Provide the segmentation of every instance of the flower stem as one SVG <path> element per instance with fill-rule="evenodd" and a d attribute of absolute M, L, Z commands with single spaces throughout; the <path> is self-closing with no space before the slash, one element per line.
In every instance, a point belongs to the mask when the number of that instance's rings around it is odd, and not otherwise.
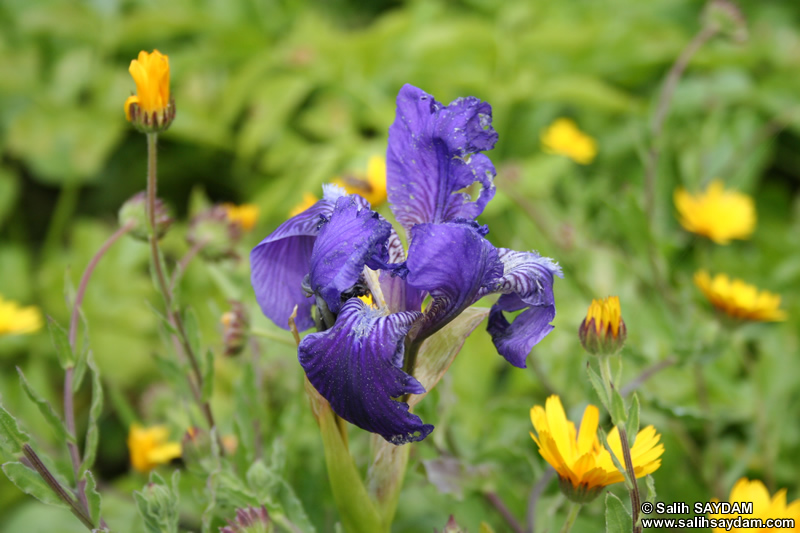
<path fill-rule="evenodd" d="M 61 485 L 34 451 L 28 444 L 23 444 L 23 454 L 33 468 L 57 496 L 69 506 L 72 513 L 91 531 L 95 529 L 88 512 L 81 508 L 80 504 L 73 499 Z"/>
<path fill-rule="evenodd" d="M 632 510 L 632 515 L 633 533 L 642 533 L 642 528 L 638 524 L 640 505 L 640 498 L 635 473 L 633 466 L 631 452 L 625 427 L 618 427 L 626 472 L 631 484 L 630 495 Z"/>
<path fill-rule="evenodd" d="M 483 493 L 485 498 L 501 515 L 514 533 L 524 533 L 524 529 L 510 510 L 505 504 L 497 493 L 492 491 L 490 491 Z"/>
<path fill-rule="evenodd" d="M 147 186 L 147 212 L 149 224 L 149 239 L 154 273 L 157 281 L 157 288 L 163 297 L 166 309 L 167 317 L 178 333 L 178 340 L 191 366 L 194 379 L 187 374 L 187 378 L 194 397 L 203 414 L 210 429 L 216 427 L 215 421 L 209 403 L 202 400 L 201 393 L 203 386 L 203 376 L 196 356 L 187 335 L 181 316 L 173 308 L 173 299 L 162 264 L 158 241 L 156 219 L 157 163 L 157 133 L 147 133 L 148 157 Z M 220 441 L 220 451 L 224 449 Z"/>
<path fill-rule="evenodd" d="M 578 503 L 572 502 L 571 505 L 568 516 L 561 530 L 561 533 L 569 533 L 576 520 L 582 505 Z"/>
<path fill-rule="evenodd" d="M 72 309 L 69 330 L 69 342 L 70 348 L 74 353 L 76 346 L 78 317 L 80 313 L 80 308 L 91 277 L 99 261 L 116 241 L 132 229 L 132 222 L 119 228 L 103 244 L 91 259 L 82 275 L 76 294 Z M 74 367 L 68 367 L 65 372 L 63 392 L 64 420 L 67 432 L 75 437 L 75 423 L 73 391 Z M 85 481 L 81 480 L 80 470 L 81 464 L 80 453 L 76 442 L 67 442 L 74 475 L 78 498 L 84 512 L 88 514 L 88 503 L 85 491 Z"/>

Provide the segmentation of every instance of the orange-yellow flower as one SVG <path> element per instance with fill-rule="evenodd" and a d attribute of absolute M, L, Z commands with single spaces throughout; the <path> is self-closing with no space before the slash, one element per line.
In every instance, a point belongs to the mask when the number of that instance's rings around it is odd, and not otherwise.
<path fill-rule="evenodd" d="M 372 156 L 368 162 L 366 175 L 347 175 L 334 179 L 333 183 L 341 186 L 350 194 L 358 194 L 365 198 L 370 204 L 374 208 L 385 202 L 387 198 L 386 179 L 386 163 L 384 158 L 380 156 Z"/>
<path fill-rule="evenodd" d="M 590 164 L 597 155 L 597 145 L 594 139 L 580 130 L 573 120 L 565 118 L 559 118 L 550 125 L 541 135 L 542 146 L 545 152 L 564 155 L 580 164 Z"/>
<path fill-rule="evenodd" d="M 291 209 L 289 213 L 289 217 L 295 216 L 301 213 L 309 208 L 315 204 L 318 200 L 314 195 L 308 192 L 304 192 L 302 201 L 297 204 Z"/>
<path fill-rule="evenodd" d="M 237 205 L 230 203 L 224 203 L 223 206 L 226 210 L 228 219 L 233 222 L 239 225 L 243 230 L 248 231 L 252 229 L 257 222 L 259 216 L 260 210 L 258 206 L 254 204 L 245 204 Z"/>
<path fill-rule="evenodd" d="M 706 236 L 718 244 L 727 244 L 733 239 L 746 239 L 753 233 L 756 223 L 756 213 L 753 199 L 747 195 L 733 190 L 725 190 L 722 181 L 714 179 L 704 192 L 693 195 L 682 188 L 677 189 L 674 194 L 674 202 L 679 213 L 681 225 L 688 231 L 699 235 Z"/>
<path fill-rule="evenodd" d="M 752 503 L 752 513 L 713 514 L 709 514 L 710 519 L 718 519 L 734 520 L 740 517 L 744 519 L 759 519 L 765 522 L 769 519 L 794 519 L 794 526 L 781 529 L 772 527 L 764 528 L 736 527 L 729 529 L 725 527 L 713 527 L 714 533 L 728 531 L 736 532 L 755 531 L 763 532 L 792 531 L 800 531 L 800 500 L 796 500 L 787 505 L 786 498 L 787 489 L 781 489 L 772 498 L 763 483 L 757 479 L 751 481 L 746 478 L 740 478 L 732 488 L 728 502 L 732 504 L 737 503 L 745 505 Z M 713 502 L 719 502 L 715 498 Z"/>
<path fill-rule="evenodd" d="M 707 271 L 701 270 L 695 274 L 694 279 L 695 283 L 712 305 L 733 318 L 755 321 L 782 321 L 787 319 L 786 311 L 780 310 L 781 296 L 765 290 L 759 291 L 757 287 L 750 285 L 739 279 L 731 279 L 725 274 L 718 274 L 712 279 Z"/>
<path fill-rule="evenodd" d="M 34 332 L 42 328 L 42 316 L 40 310 L 34 306 L 22 307 L 17 303 L 13 301 L 5 300 L 0 295 L 0 336 L 18 334 L 25 334 Z"/>
<path fill-rule="evenodd" d="M 573 422 L 567 420 L 560 398 L 554 394 L 547 399 L 545 407 L 535 406 L 529 411 L 535 431 L 531 436 L 538 446 L 540 454 L 558 473 L 565 494 L 576 501 L 589 501 L 598 494 L 605 486 L 624 481 L 624 476 L 615 466 L 610 454 L 602 445 L 597 435 L 599 412 L 597 406 L 589 405 L 585 409 L 578 433 Z M 647 426 L 638 433 L 631 450 L 634 471 L 637 478 L 648 475 L 660 467 L 664 446 L 658 443 L 660 436 L 652 426 Z M 607 437 L 608 444 L 621 464 L 624 460 L 618 428 L 614 427 Z"/>
<path fill-rule="evenodd" d="M 170 70 L 168 56 L 161 54 L 158 50 L 154 50 L 152 54 L 141 50 L 137 59 L 131 61 L 129 71 L 136 84 L 137 93 L 127 98 L 124 107 L 127 120 L 132 122 L 139 126 L 154 131 L 166 129 L 174 117 L 174 106 L 170 98 Z"/>
<path fill-rule="evenodd" d="M 131 465 L 139 472 L 147 472 L 161 464 L 165 464 L 181 456 L 181 443 L 168 441 L 169 431 L 165 426 L 154 426 L 146 428 L 134 423 L 130 428 L 127 444 L 129 449 Z"/>

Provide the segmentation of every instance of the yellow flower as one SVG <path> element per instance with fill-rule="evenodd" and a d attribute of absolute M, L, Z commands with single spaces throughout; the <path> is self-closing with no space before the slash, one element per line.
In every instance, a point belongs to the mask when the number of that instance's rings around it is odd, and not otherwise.
<path fill-rule="evenodd" d="M 753 233 L 756 222 L 756 213 L 753 199 L 745 194 L 730 190 L 724 190 L 723 183 L 719 180 L 714 180 L 708 187 L 705 192 L 692 195 L 682 188 L 677 189 L 674 194 L 674 202 L 679 213 L 681 225 L 688 231 L 699 235 L 706 236 L 718 244 L 728 244 L 731 239 L 746 239 Z"/>
<path fill-rule="evenodd" d="M 127 444 L 129 449 L 131 465 L 139 472 L 148 472 L 160 464 L 165 464 L 181 456 L 181 444 L 177 442 L 168 442 L 168 429 L 164 426 L 155 426 L 144 428 L 137 424 L 133 424 L 130 428 Z"/>
<path fill-rule="evenodd" d="M 603 446 L 597 436 L 599 413 L 598 408 L 592 405 L 586 406 L 580 426 L 580 431 L 576 433 L 575 425 L 567 419 L 559 397 L 554 394 L 547 399 L 545 408 L 536 405 L 529 411 L 536 434 L 530 434 L 538 446 L 540 454 L 558 472 L 562 488 L 566 495 L 575 501 L 587 502 L 596 497 L 605 486 L 624 481 L 624 476 L 615 466 L 610 454 Z M 648 475 L 660 467 L 664 446 L 658 443 L 660 436 L 651 425 L 639 431 L 631 450 L 634 471 L 637 478 Z M 624 461 L 618 428 L 614 427 L 607 437 L 609 445 L 620 462 Z"/>
<path fill-rule="evenodd" d="M 342 187 L 350 194 L 358 194 L 365 198 L 370 204 L 374 208 L 385 202 L 387 198 L 386 181 L 386 163 L 384 158 L 380 156 L 372 156 L 368 162 L 366 176 L 360 175 L 347 175 L 341 178 L 335 178 L 333 183 Z"/>
<path fill-rule="evenodd" d="M 621 309 L 619 299 L 616 295 L 600 300 L 593 300 L 579 329 L 579 335 L 584 349 L 593 354 L 604 353 L 608 354 L 617 352 L 623 346 L 627 336 L 627 329 L 621 315 Z"/>
<path fill-rule="evenodd" d="M 157 49 L 151 54 L 141 50 L 137 59 L 131 61 L 129 71 L 137 86 L 137 94 L 129 97 L 125 100 L 124 108 L 127 120 L 135 124 L 142 129 L 148 131 L 159 131 L 167 128 L 174 117 L 175 109 L 170 97 L 170 72 L 168 56 L 161 54 Z"/>
<path fill-rule="evenodd" d="M 718 274 L 712 279 L 707 271 L 701 270 L 696 273 L 694 277 L 695 283 L 714 306 L 733 318 L 756 321 L 782 321 L 787 319 L 786 311 L 780 310 L 781 296 L 767 291 L 759 291 L 757 287 L 750 285 L 739 279 L 731 279 L 725 274 Z"/>
<path fill-rule="evenodd" d="M 304 191 L 303 196 L 303 200 L 297 204 L 291 209 L 289 213 L 289 217 L 293 217 L 301 213 L 309 208 L 315 204 L 319 200 L 312 194 Z"/>
<path fill-rule="evenodd" d="M 541 141 L 545 152 L 565 155 L 580 164 L 588 164 L 593 161 L 597 153 L 596 141 L 590 136 L 582 132 L 571 119 L 559 118 L 549 126 L 541 136 Z"/>
<path fill-rule="evenodd" d="M 0 336 L 7 335 L 32 333 L 38 330 L 42 327 L 42 318 L 40 310 L 33 306 L 25 307 L 21 307 L 16 302 L 5 300 L 0 295 Z"/>
<path fill-rule="evenodd" d="M 258 219 L 260 210 L 258 206 L 254 204 L 247 204 L 235 205 L 231 203 L 224 203 L 223 206 L 226 210 L 228 219 L 233 222 L 239 225 L 243 230 L 248 231 L 254 227 Z"/>
<path fill-rule="evenodd" d="M 714 532 L 732 531 L 733 532 L 758 531 L 770 532 L 775 531 L 800 531 L 800 500 L 796 500 L 787 505 L 786 498 L 786 489 L 781 489 L 771 499 L 767 489 L 761 481 L 742 478 L 736 482 L 731 491 L 728 503 L 752 504 L 752 513 L 709 514 L 709 519 L 727 519 L 734 520 L 740 517 L 744 519 L 760 519 L 764 521 L 771 519 L 794 519 L 794 527 L 785 529 L 771 528 L 735 528 L 729 529 L 717 527 L 713 528 Z M 715 498 L 713 502 L 719 502 Z"/>

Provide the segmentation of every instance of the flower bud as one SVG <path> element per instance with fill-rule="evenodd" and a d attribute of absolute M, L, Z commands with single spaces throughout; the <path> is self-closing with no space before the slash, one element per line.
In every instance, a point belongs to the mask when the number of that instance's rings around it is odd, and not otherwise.
<path fill-rule="evenodd" d="M 223 334 L 224 354 L 228 357 L 238 355 L 244 348 L 247 341 L 247 335 L 249 328 L 249 321 L 246 310 L 243 304 L 238 301 L 231 301 L 231 309 L 223 314 L 221 318 L 221 322 L 223 326 Z"/>
<path fill-rule="evenodd" d="M 228 520 L 228 526 L 220 528 L 220 533 L 271 533 L 275 530 L 273 524 L 265 507 L 263 505 L 259 508 L 255 508 L 251 506 L 243 509 L 237 509 L 235 521 Z"/>
<path fill-rule="evenodd" d="M 455 520 L 453 515 L 450 515 L 449 519 L 447 523 L 441 533 L 466 533 L 466 530 L 460 527 Z M 435 530 L 435 533 L 439 533 L 438 530 Z"/>
<path fill-rule="evenodd" d="M 706 27 L 714 30 L 726 36 L 732 40 L 740 43 L 745 42 L 748 38 L 748 32 L 746 20 L 737 5 L 728 0 L 713 0 L 707 4 L 703 12 L 703 22 Z"/>
<path fill-rule="evenodd" d="M 581 343 L 586 351 L 594 355 L 609 355 L 617 353 L 624 345 L 627 335 L 626 325 L 622 319 L 619 298 L 615 296 L 599 300 L 593 300 L 579 329 L 579 335 Z"/>
<path fill-rule="evenodd" d="M 144 133 L 155 133 L 164 131 L 170 126 L 176 115 L 176 110 L 174 100 L 170 95 L 170 75 L 169 58 L 155 49 L 152 54 L 141 50 L 137 59 L 131 61 L 129 71 L 136 84 L 137 92 L 125 100 L 124 109 L 127 120 L 131 122 L 136 129 Z"/>
<path fill-rule="evenodd" d="M 237 258 L 235 247 L 242 235 L 242 229 L 240 225 L 230 219 L 225 207 L 218 205 L 202 212 L 191 219 L 187 235 L 188 242 L 193 246 L 201 246 L 200 254 L 205 258 L 213 261 L 228 258 Z"/>
<path fill-rule="evenodd" d="M 148 241 L 149 237 L 149 220 L 147 212 L 147 204 L 146 193 L 142 191 L 133 196 L 123 204 L 118 213 L 118 221 L 121 226 L 131 226 L 130 234 L 139 240 Z M 159 239 L 163 237 L 173 222 L 172 218 L 167 207 L 162 200 L 156 198 L 155 203 L 155 216 L 156 234 Z"/>

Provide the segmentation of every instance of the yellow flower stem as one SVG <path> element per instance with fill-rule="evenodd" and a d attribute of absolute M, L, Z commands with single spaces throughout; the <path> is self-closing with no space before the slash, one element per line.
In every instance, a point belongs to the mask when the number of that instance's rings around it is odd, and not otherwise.
<path fill-rule="evenodd" d="M 579 513 L 582 507 L 582 504 L 573 502 L 571 502 L 571 506 L 566 520 L 560 532 L 563 533 L 569 533 L 576 520 Z"/>
<path fill-rule="evenodd" d="M 23 444 L 23 450 L 24 458 L 23 462 L 27 462 L 27 466 L 32 467 L 40 476 L 56 495 L 69 506 L 70 510 L 81 522 L 85 526 L 91 531 L 95 531 L 95 527 L 91 520 L 89 513 L 82 508 L 80 503 L 74 500 L 44 464 L 32 448 L 27 444 Z"/>
<path fill-rule="evenodd" d="M 156 229 L 157 164 L 157 133 L 147 133 L 148 156 L 147 177 L 147 211 L 149 226 L 149 237 L 154 275 L 157 281 L 156 287 L 163 297 L 166 309 L 166 315 L 168 320 L 178 333 L 178 340 L 183 352 L 190 363 L 194 377 L 187 375 L 187 380 L 194 397 L 205 418 L 210 430 L 216 426 L 209 402 L 202 400 L 201 393 L 203 386 L 203 376 L 179 313 L 175 312 L 173 308 L 173 299 L 162 264 Z M 222 454 L 225 449 L 217 432 L 218 444 Z"/>
<path fill-rule="evenodd" d="M 642 528 L 638 523 L 639 519 L 640 499 L 638 487 L 631 455 L 631 450 L 624 425 L 618 428 L 627 476 L 630 481 L 629 491 L 630 495 L 632 510 L 633 533 L 642 533 Z"/>
<path fill-rule="evenodd" d="M 100 260 L 114 243 L 121 237 L 133 228 L 132 222 L 118 229 L 100 248 L 91 259 L 82 275 L 76 294 L 72 309 L 68 337 L 71 350 L 74 352 L 76 348 L 77 326 L 80 309 L 90 278 Z M 74 367 L 70 367 L 65 370 L 63 391 L 64 421 L 68 433 L 74 437 L 76 433 L 73 394 Z M 80 470 L 81 464 L 80 451 L 76 442 L 68 442 L 67 444 L 73 469 L 77 495 L 84 512 L 88 514 L 88 503 L 85 491 L 86 482 L 81 480 Z"/>

